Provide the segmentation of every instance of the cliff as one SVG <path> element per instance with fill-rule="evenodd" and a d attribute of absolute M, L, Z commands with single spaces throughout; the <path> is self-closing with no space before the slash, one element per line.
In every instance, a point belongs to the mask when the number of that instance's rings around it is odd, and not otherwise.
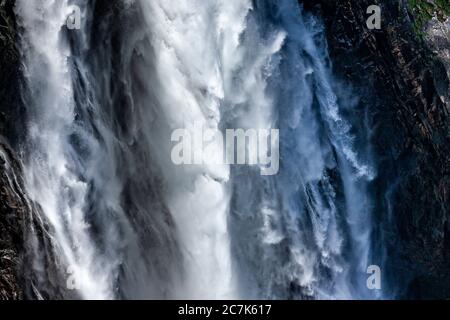
<path fill-rule="evenodd" d="M 0 144 L 0 299 L 21 299 L 23 294 L 19 279 L 21 265 L 21 254 L 23 251 L 23 230 L 22 230 L 24 215 L 27 213 L 25 200 L 22 196 L 22 188 L 19 181 L 16 178 L 15 173 L 20 171 L 20 167 L 9 148 L 5 144 Z"/>
<path fill-rule="evenodd" d="M 415 14 L 406 1 L 374 0 L 315 0 L 304 2 L 305 8 L 323 17 L 335 74 L 353 86 L 360 98 L 360 103 L 368 106 L 373 129 L 373 140 L 379 173 L 374 187 L 377 194 L 377 226 L 373 232 L 379 246 L 372 248 L 386 257 L 385 278 L 399 281 L 400 287 L 390 288 L 391 294 L 406 298 L 449 298 L 450 278 L 450 211 L 448 206 L 450 190 L 450 162 L 449 81 L 443 62 L 439 57 L 443 49 L 431 48 L 416 29 Z M 369 30 L 366 25 L 368 6 L 378 4 L 382 10 L 382 24 L 380 30 Z M 386 246 L 386 252 L 381 252 L 382 243 Z M 437 50 L 438 56 L 432 51 Z"/>
<path fill-rule="evenodd" d="M 22 196 L 20 183 L 15 177 L 20 175 L 20 165 L 11 149 L 7 146 L 2 137 L 0 145 L 0 299 L 20 299 L 24 296 L 18 280 L 21 266 L 21 254 L 23 250 L 23 221 L 26 207 Z M 18 101 L 19 73 L 19 56 L 16 46 L 16 28 L 13 10 L 13 1 L 1 0 L 0 5 L 0 68 L 1 72 L 0 83 L 0 135 L 9 137 L 12 142 L 17 128 L 14 118 L 17 114 L 19 105 Z"/>

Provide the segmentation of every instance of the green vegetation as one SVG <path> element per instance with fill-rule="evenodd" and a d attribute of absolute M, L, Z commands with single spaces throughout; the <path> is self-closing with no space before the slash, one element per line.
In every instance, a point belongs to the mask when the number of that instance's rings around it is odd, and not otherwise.
<path fill-rule="evenodd" d="M 444 22 L 450 15 L 450 4 L 449 0 L 408 0 L 408 9 L 413 16 L 415 21 L 414 26 L 417 32 L 421 32 L 424 25 L 434 17 L 436 17 L 439 21 Z"/>

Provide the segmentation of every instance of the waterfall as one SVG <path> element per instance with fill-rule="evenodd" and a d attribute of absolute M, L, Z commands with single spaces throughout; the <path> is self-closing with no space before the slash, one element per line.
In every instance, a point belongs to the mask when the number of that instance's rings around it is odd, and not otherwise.
<path fill-rule="evenodd" d="M 52 236 L 57 254 L 83 278 L 83 292 L 85 298 L 110 298 L 111 282 L 103 272 L 102 267 L 111 268 L 107 265 L 100 266 L 102 262 L 98 260 L 95 246 L 88 232 L 88 226 L 85 219 L 85 209 L 88 184 L 79 177 L 79 170 L 82 165 L 80 157 L 70 143 L 70 135 L 77 130 L 75 120 L 75 103 L 71 72 L 69 61 L 71 54 L 69 46 L 62 41 L 61 29 L 71 11 L 67 1 L 35 1 L 31 3 L 19 1 L 16 8 L 20 15 L 24 30 L 23 39 L 23 53 L 29 98 L 25 100 L 30 121 L 27 126 L 30 152 L 25 169 L 25 177 L 29 194 L 32 200 L 38 203 L 52 227 L 53 232 Z"/>
<path fill-rule="evenodd" d="M 379 293 L 366 289 L 366 268 L 372 264 L 371 237 L 372 218 L 370 184 L 376 173 L 371 163 L 369 130 L 361 122 L 356 101 L 350 90 L 334 79 L 320 20 L 302 11 L 296 0 L 152 0 L 112 1 L 107 5 L 86 0 L 17 0 L 16 13 L 22 30 L 21 45 L 25 82 L 23 98 L 27 109 L 27 138 L 23 152 L 27 192 L 48 223 L 53 253 L 69 283 L 60 283 L 61 289 L 87 299 L 153 298 L 178 299 L 316 298 L 320 299 L 379 298 Z M 197 123 L 217 134 L 229 129 L 280 129 L 280 167 L 277 175 L 262 176 L 258 167 L 224 164 L 177 165 L 171 159 L 171 135 L 176 129 L 194 127 Z M 81 29 L 72 31 L 65 26 L 75 7 L 81 10 Z M 219 141 L 210 141 L 212 151 L 220 149 Z"/>

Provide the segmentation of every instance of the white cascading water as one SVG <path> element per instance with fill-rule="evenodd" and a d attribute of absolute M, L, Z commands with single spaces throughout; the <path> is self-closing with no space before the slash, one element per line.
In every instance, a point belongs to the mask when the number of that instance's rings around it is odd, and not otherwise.
<path fill-rule="evenodd" d="M 75 272 L 80 278 L 80 291 L 84 298 L 112 298 L 113 279 L 109 278 L 111 272 L 104 272 L 116 266 L 102 261 L 88 232 L 88 226 L 85 219 L 85 209 L 88 186 L 79 176 L 78 170 L 83 165 L 68 141 L 71 133 L 76 130 L 75 123 L 75 104 L 70 61 L 71 50 L 61 37 L 61 30 L 72 10 L 67 1 L 51 1 L 40 0 L 32 2 L 19 0 L 16 5 L 24 29 L 23 40 L 23 55 L 25 67 L 25 74 L 31 99 L 26 100 L 28 115 L 30 119 L 27 128 L 31 153 L 25 167 L 25 178 L 30 198 L 40 205 L 53 230 L 52 238 L 58 254 L 66 264 L 69 272 Z"/>
<path fill-rule="evenodd" d="M 337 96 L 345 89 L 333 80 L 322 29 L 315 18 L 303 13 L 296 0 L 154 0 L 112 1 L 110 7 L 121 9 L 120 22 L 106 14 L 97 22 L 94 2 L 86 0 L 17 0 L 16 11 L 22 32 L 22 52 L 27 91 L 23 98 L 27 105 L 28 139 L 24 152 L 27 191 L 31 199 L 39 205 L 49 225 L 55 253 L 64 269 L 60 273 L 77 275 L 77 294 L 86 299 L 149 298 L 229 299 L 234 298 L 376 298 L 380 296 L 365 287 L 366 269 L 371 263 L 371 206 L 368 185 L 375 175 L 369 163 L 368 133 L 351 128 L 352 114 L 355 104 L 348 94 Z M 170 157 L 173 145 L 170 139 L 173 130 L 192 126 L 197 123 L 218 131 L 230 128 L 280 128 L 280 172 L 274 176 L 260 176 L 258 168 L 223 165 L 175 166 Z M 73 11 L 73 4 L 82 10 L 82 30 L 66 30 L 66 19 Z"/>

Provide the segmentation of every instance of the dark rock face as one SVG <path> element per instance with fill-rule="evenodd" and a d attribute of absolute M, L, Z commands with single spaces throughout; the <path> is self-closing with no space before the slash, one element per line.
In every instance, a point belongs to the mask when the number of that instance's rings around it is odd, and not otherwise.
<path fill-rule="evenodd" d="M 26 200 L 23 196 L 21 183 L 16 177 L 15 173 L 20 171 L 20 165 L 15 159 L 11 150 L 4 144 L 0 144 L 0 300 L 19 299 L 23 298 L 23 294 L 22 289 L 19 284 L 19 271 L 22 265 L 21 253 L 23 252 L 23 232 L 22 228 L 23 224 L 24 216 L 27 212 Z"/>
<path fill-rule="evenodd" d="M 0 81 L 0 134 L 7 138 L 8 142 L 13 146 L 18 142 L 23 135 L 24 127 L 16 124 L 23 123 L 24 110 L 20 94 L 19 95 L 22 78 L 20 64 L 20 55 L 17 46 L 17 41 L 18 31 L 14 11 L 14 0 L 0 0 L 0 68 L 1 72 Z"/>
<path fill-rule="evenodd" d="M 23 250 L 23 222 L 26 211 L 25 199 L 23 196 L 21 182 L 15 177 L 20 177 L 21 168 L 13 152 L 2 138 L 0 144 L 0 299 L 23 299 L 23 293 L 19 279 L 21 264 L 21 254 Z M 16 46 L 16 27 L 13 9 L 14 2 L 9 0 L 1 0 L 0 5 L 0 68 L 1 72 L 0 83 L 0 137 L 6 137 L 11 141 L 15 140 L 16 132 L 19 128 L 16 122 L 19 110 L 19 96 L 18 92 L 19 84 L 19 55 Z"/>
<path fill-rule="evenodd" d="M 384 274 L 386 280 L 392 279 L 400 285 L 390 290 L 392 295 L 402 298 L 450 298 L 450 211 L 448 206 L 450 191 L 450 155 L 449 80 L 444 66 L 413 30 L 413 23 L 408 13 L 406 1 L 372 0 L 310 0 L 304 1 L 304 7 L 322 16 L 324 20 L 334 72 L 340 77 L 352 85 L 361 98 L 361 103 L 369 106 L 374 129 L 373 140 L 378 160 L 379 175 L 376 182 L 378 222 L 373 233 L 379 245 L 373 249 L 386 257 Z M 378 4 L 382 9 L 382 30 L 369 30 L 366 25 L 368 6 Z M 386 246 L 386 252 L 381 252 L 382 243 Z"/>

